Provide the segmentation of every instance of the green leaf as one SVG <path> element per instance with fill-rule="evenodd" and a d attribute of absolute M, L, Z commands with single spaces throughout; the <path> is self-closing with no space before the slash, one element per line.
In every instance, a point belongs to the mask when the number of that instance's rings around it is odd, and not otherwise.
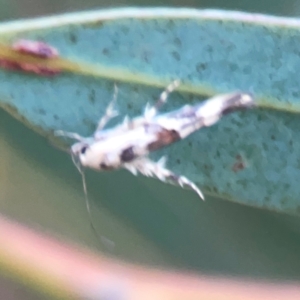
<path fill-rule="evenodd" d="M 175 9 L 131 9 L 107 10 L 4 23 L 0 25 L 0 59 L 11 59 L 21 62 L 29 61 L 35 63 L 60 68 L 64 73 L 53 77 L 47 77 L 4 70 L 0 70 L 0 105 L 35 130 L 53 139 L 53 131 L 58 129 L 77 132 L 83 135 L 90 135 L 113 95 L 113 88 L 115 81 L 119 87 L 118 108 L 122 115 L 134 116 L 140 114 L 146 103 L 155 101 L 161 91 L 171 80 L 179 78 L 184 82 L 176 93 L 172 94 L 164 110 L 175 109 L 187 103 L 194 103 L 214 94 L 236 90 L 251 91 L 257 99 L 258 109 L 230 115 L 222 120 L 215 126 L 199 131 L 187 139 L 157 153 L 156 158 L 164 154 L 169 158 L 168 167 L 177 173 L 185 175 L 196 182 L 206 193 L 241 203 L 289 213 L 300 213 L 300 203 L 298 197 L 300 190 L 299 129 L 300 121 L 298 117 L 300 88 L 297 72 L 300 68 L 298 37 L 300 25 L 299 20 L 240 13 L 205 10 Z M 61 58 L 50 62 L 11 52 L 7 46 L 17 39 L 28 39 L 45 41 L 59 50 Z"/>

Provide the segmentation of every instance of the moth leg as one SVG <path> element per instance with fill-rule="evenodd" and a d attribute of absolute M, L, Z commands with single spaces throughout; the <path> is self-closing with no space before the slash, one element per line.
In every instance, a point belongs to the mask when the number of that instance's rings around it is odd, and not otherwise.
<path fill-rule="evenodd" d="M 130 120 L 128 116 L 126 115 L 123 120 L 122 127 L 125 129 L 129 129 L 130 127 Z"/>
<path fill-rule="evenodd" d="M 134 165 L 135 164 L 127 163 L 125 165 L 124 163 L 124 168 L 126 169 L 134 175 L 136 176 L 138 172 L 138 171 Z"/>
<path fill-rule="evenodd" d="M 196 192 L 199 197 L 203 200 L 204 200 L 204 196 L 200 189 L 197 186 L 197 185 L 184 176 L 173 174 L 175 173 L 170 172 L 169 175 L 166 175 L 167 182 L 168 181 L 172 182 L 171 183 L 180 185 L 182 187 L 187 186 L 191 189 Z"/>
<path fill-rule="evenodd" d="M 147 104 L 145 109 L 144 116 L 148 120 L 153 118 L 157 113 L 160 108 L 161 108 L 163 104 L 165 104 L 170 93 L 171 93 L 180 85 L 180 81 L 179 80 L 175 80 L 170 84 L 166 87 L 166 88 L 161 94 L 158 100 L 153 106 L 149 106 L 149 104 Z"/>
<path fill-rule="evenodd" d="M 61 136 L 66 137 L 80 141 L 84 140 L 85 138 L 76 133 L 72 132 L 67 132 L 60 130 L 58 130 L 54 132 L 54 135 L 57 136 Z"/>
<path fill-rule="evenodd" d="M 118 111 L 114 110 L 114 108 L 117 98 L 118 93 L 118 89 L 116 85 L 114 85 L 114 91 L 113 98 L 107 107 L 104 115 L 100 120 L 96 129 L 96 132 L 102 130 L 110 120 L 118 115 Z"/>
<path fill-rule="evenodd" d="M 183 176 L 177 175 L 171 171 L 165 168 L 166 157 L 162 157 L 158 162 L 154 162 L 146 157 L 140 158 L 123 166 L 135 175 L 137 171 L 144 175 L 148 177 L 156 177 L 160 180 L 166 182 L 166 181 L 182 187 L 187 186 L 197 193 L 200 198 L 204 200 L 204 196 L 200 189 L 191 181 L 187 178 Z"/>

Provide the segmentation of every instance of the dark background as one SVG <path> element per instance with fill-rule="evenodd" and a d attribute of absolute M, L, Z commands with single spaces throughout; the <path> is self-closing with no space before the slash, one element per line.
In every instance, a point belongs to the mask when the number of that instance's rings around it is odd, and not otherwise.
<path fill-rule="evenodd" d="M 178 7 L 209 8 L 215 8 L 246 11 L 253 12 L 257 12 L 269 14 L 289 16 L 298 16 L 300 11 L 300 2 L 296 0 L 276 1 L 267 0 L 263 1 L 233 0 L 226 1 L 220 0 L 207 0 L 197 1 L 187 0 L 183 2 L 181 1 L 134 1 L 106 1 L 84 0 L 19 0 L 0 0 L 1 6 L 0 18 L 3 20 L 27 17 L 32 17 L 40 15 L 53 14 L 65 12 L 102 8 L 124 6 L 167 6 Z"/>

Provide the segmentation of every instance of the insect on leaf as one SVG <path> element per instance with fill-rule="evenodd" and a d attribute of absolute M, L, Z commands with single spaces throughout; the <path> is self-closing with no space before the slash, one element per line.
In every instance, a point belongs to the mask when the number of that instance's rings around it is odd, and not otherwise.
<path fill-rule="evenodd" d="M 258 103 L 258 109 L 228 115 L 213 127 L 202 129 L 186 139 L 160 152 L 159 156 L 168 155 L 168 168 L 178 173 L 187 175 L 206 193 L 241 203 L 283 212 L 296 213 L 300 212 L 300 187 L 298 183 L 300 176 L 299 153 L 300 147 L 299 106 L 300 85 L 296 74 L 300 67 L 299 46 L 296 42 L 300 26 L 300 20 L 271 17 L 234 12 L 182 9 L 136 9 L 132 8 L 69 14 L 33 20 L 9 22 L 0 24 L 0 61 L 15 61 L 19 64 L 28 63 L 60 71 L 52 77 L 24 70 L 0 70 L 0 105 L 35 130 L 52 139 L 54 130 L 72 131 L 87 136 L 92 134 L 96 125 L 112 98 L 115 82 L 119 90 L 117 103 L 120 114 L 132 117 L 141 114 L 147 102 L 154 103 L 165 86 L 175 79 L 180 79 L 183 83 L 170 97 L 163 111 L 169 111 L 187 104 L 194 104 L 216 94 L 237 91 L 252 92 Z M 33 56 L 25 50 L 12 55 L 9 48 L 19 40 L 29 40 L 43 42 L 57 50 L 60 55 L 54 59 Z"/>

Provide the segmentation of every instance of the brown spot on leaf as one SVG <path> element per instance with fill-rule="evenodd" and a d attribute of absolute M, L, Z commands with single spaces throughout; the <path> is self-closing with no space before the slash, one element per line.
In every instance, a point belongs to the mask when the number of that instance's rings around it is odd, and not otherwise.
<path fill-rule="evenodd" d="M 235 160 L 236 160 L 232 167 L 232 171 L 236 173 L 246 168 L 246 163 L 243 158 L 239 153 L 237 156 L 236 154 Z"/>
<path fill-rule="evenodd" d="M 70 33 L 69 38 L 72 43 L 75 44 L 77 43 L 77 37 L 74 33 Z"/>
<path fill-rule="evenodd" d="M 46 58 L 51 58 L 58 57 L 59 53 L 57 49 L 44 42 L 28 40 L 19 40 L 12 44 L 12 49 L 18 52 L 32 55 L 37 57 Z"/>
<path fill-rule="evenodd" d="M 22 71 L 30 73 L 33 73 L 44 76 L 53 76 L 58 74 L 62 71 L 60 69 L 48 66 L 42 65 L 41 63 L 32 61 L 32 59 L 27 58 L 26 62 L 26 56 L 22 57 L 22 62 L 18 56 L 15 57 L 13 56 L 10 58 L 0 58 L 0 67 L 8 70 L 17 71 Z M 14 43 L 8 50 L 12 52 L 23 54 L 38 58 L 45 60 L 56 59 L 59 55 L 58 50 L 51 46 L 43 42 L 27 40 L 19 40 Z"/>

